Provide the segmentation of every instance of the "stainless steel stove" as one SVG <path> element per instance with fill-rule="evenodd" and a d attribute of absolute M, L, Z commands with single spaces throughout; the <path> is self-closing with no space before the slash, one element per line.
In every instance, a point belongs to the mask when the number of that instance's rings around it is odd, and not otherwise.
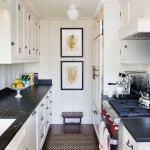
<path fill-rule="evenodd" d="M 121 117 L 122 118 L 128 117 L 126 118 L 133 117 L 150 117 L 150 109 L 145 109 L 141 103 L 140 104 L 139 99 L 117 99 L 115 100 L 109 100 L 111 101 L 104 100 L 103 103 L 103 115 L 104 117 L 108 117 L 109 115 L 109 120 L 110 120 L 116 124 L 117 125 L 119 125 Z"/>

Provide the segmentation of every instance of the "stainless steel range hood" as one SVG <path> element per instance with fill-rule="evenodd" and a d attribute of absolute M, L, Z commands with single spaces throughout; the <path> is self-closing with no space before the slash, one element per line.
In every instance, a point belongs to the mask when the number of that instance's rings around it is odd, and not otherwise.
<path fill-rule="evenodd" d="M 119 34 L 119 38 L 125 40 L 125 39 L 128 40 L 150 40 L 150 18 L 138 18 L 135 22 L 120 30 Z"/>

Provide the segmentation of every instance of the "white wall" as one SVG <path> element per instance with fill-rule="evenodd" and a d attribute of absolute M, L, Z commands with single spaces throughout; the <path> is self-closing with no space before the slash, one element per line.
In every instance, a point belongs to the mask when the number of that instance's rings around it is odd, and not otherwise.
<path fill-rule="evenodd" d="M 118 73 L 127 70 L 141 70 L 148 71 L 148 65 L 129 65 L 121 64 L 120 61 L 120 43 L 119 38 L 120 20 L 120 9 L 119 4 L 116 0 L 112 1 L 105 2 L 104 7 L 104 93 L 107 94 L 108 84 L 110 82 L 114 83 L 117 82 L 118 78 Z"/>
<path fill-rule="evenodd" d="M 0 65 L 0 90 L 6 87 L 11 85 L 12 82 L 13 84 L 14 79 L 18 77 L 18 76 L 21 77 L 24 70 L 24 65 L 22 64 L 15 64 L 11 65 Z"/>
<path fill-rule="evenodd" d="M 61 113 L 64 111 L 82 111 L 84 115 L 83 120 L 82 118 L 82 123 L 89 124 L 87 123 L 92 123 L 92 34 L 94 26 L 94 24 L 93 20 L 80 20 L 72 22 L 73 21 L 63 20 L 41 20 L 41 35 L 40 48 L 41 50 L 40 63 L 26 64 L 25 65 L 25 71 L 29 72 L 32 71 L 38 71 L 39 73 L 39 78 L 42 79 L 52 79 L 53 85 L 53 98 L 52 113 L 53 111 L 52 119 L 52 123 L 55 124 L 59 124 L 63 123 L 62 116 L 61 118 Z M 69 28 L 75 27 L 84 28 L 84 44 L 83 42 L 84 50 L 84 57 L 82 58 L 61 58 L 60 55 L 60 28 L 64 28 L 71 27 Z M 84 61 L 84 90 L 61 90 L 60 83 L 61 83 L 60 79 L 61 77 L 60 66 L 60 62 L 63 60 L 68 60 L 70 61 L 75 60 L 79 60 Z"/>

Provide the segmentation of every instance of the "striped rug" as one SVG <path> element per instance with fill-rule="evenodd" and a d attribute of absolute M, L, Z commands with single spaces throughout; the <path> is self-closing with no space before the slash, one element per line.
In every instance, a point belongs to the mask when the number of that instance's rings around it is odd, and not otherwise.
<path fill-rule="evenodd" d="M 88 134 L 57 134 L 53 136 L 50 142 L 49 149 L 50 150 L 94 150 L 94 140 L 92 136 Z"/>

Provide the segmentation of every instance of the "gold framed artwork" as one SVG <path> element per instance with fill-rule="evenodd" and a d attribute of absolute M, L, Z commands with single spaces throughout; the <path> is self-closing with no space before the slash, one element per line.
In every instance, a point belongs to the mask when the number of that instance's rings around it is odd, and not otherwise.
<path fill-rule="evenodd" d="M 61 61 L 61 90 L 83 90 L 83 61 Z"/>
<path fill-rule="evenodd" d="M 61 57 L 83 57 L 83 28 L 60 28 L 60 37 L 61 53 Z"/>

